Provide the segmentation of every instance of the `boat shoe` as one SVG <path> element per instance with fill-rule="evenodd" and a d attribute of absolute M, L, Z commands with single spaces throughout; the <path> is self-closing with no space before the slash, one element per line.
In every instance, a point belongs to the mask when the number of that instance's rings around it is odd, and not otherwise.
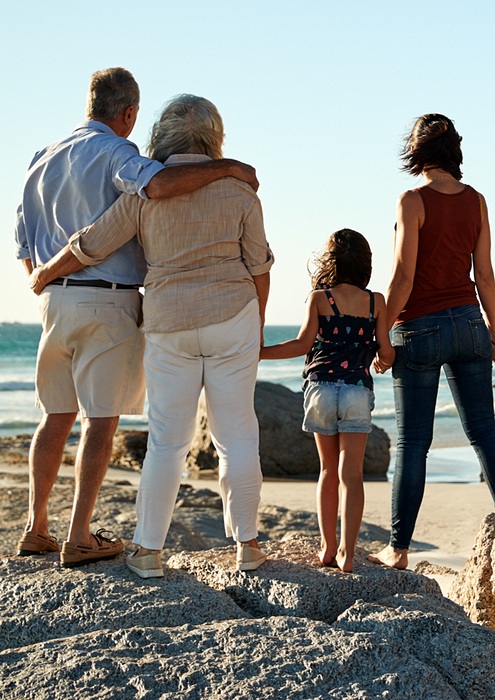
<path fill-rule="evenodd" d="M 253 547 L 246 543 L 237 543 L 237 558 L 236 567 L 238 571 L 250 571 L 255 570 L 265 562 L 267 558 L 266 553 L 256 547 Z"/>
<path fill-rule="evenodd" d="M 60 556 L 61 566 L 67 568 L 76 567 L 99 561 L 113 558 L 119 554 L 124 550 L 124 543 L 119 539 L 113 536 L 112 532 L 102 528 L 92 535 L 97 544 L 90 545 L 76 544 L 65 541 L 63 544 Z M 111 538 L 103 536 L 103 532 L 112 536 Z"/>
<path fill-rule="evenodd" d="M 159 551 L 151 554 L 139 557 L 135 557 L 136 551 L 127 557 L 126 562 L 127 567 L 141 578 L 164 577 L 163 567 L 161 561 L 161 552 Z"/>
<path fill-rule="evenodd" d="M 60 548 L 58 542 L 54 537 L 37 534 L 33 532 L 25 532 L 18 543 L 17 556 L 23 556 L 38 555 L 50 552 L 59 552 Z"/>

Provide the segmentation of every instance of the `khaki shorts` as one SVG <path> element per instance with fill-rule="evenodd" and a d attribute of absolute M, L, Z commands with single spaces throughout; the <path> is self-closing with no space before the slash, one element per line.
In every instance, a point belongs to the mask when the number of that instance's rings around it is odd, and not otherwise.
<path fill-rule="evenodd" d="M 141 317 L 142 297 L 138 290 L 113 290 L 104 288 L 48 285 L 39 298 L 39 306 L 42 319 L 43 330 L 39 345 L 36 372 L 36 406 L 48 414 L 81 412 L 81 416 L 92 418 L 118 416 L 124 414 L 142 414 L 144 405 L 145 387 L 143 367 L 144 337 L 138 327 Z"/>

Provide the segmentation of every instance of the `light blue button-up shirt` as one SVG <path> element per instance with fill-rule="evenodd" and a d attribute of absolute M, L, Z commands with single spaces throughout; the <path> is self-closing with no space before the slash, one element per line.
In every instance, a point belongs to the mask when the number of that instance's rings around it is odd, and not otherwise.
<path fill-rule="evenodd" d="M 94 119 L 79 124 L 70 136 L 38 152 L 30 165 L 26 177 L 22 201 L 17 212 L 15 235 L 18 259 L 31 259 L 34 265 L 46 262 L 65 246 L 73 233 L 92 223 L 124 192 L 147 198 L 144 189 L 155 174 L 163 168 L 163 164 L 141 156 L 136 145 L 124 138 L 118 137 L 110 127 Z M 141 284 L 147 271 L 141 247 L 134 238 L 98 265 L 73 273 L 70 277 L 89 280 L 98 279 L 125 284 Z"/>

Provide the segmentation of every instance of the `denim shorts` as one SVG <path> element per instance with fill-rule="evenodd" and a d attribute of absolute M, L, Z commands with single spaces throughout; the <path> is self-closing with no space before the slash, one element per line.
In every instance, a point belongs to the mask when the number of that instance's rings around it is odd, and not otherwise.
<path fill-rule="evenodd" d="M 341 432 L 352 433 L 370 433 L 372 429 L 371 424 L 371 412 L 374 407 L 374 392 L 364 386 L 347 384 L 342 379 L 335 382 L 310 382 L 304 392 L 304 418 L 302 427 L 304 431 L 327 435 L 334 435 Z"/>

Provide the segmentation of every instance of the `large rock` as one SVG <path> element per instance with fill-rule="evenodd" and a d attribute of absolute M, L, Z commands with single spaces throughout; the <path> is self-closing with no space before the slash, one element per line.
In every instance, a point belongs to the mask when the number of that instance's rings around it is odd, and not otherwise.
<path fill-rule="evenodd" d="M 261 509 L 261 522 L 270 559 L 259 571 L 246 574 L 234 571 L 235 550 L 232 546 L 201 553 L 176 555 L 194 564 L 194 574 L 169 568 L 162 579 L 139 580 L 126 569 L 123 557 L 78 569 L 60 570 L 56 554 L 39 557 L 4 557 L 0 562 L 0 685 L 1 700 L 91 700 L 101 698 L 164 700 L 274 700 L 313 700 L 327 698 L 342 700 L 486 700 L 495 697 L 495 631 L 470 622 L 461 607 L 441 596 L 435 582 L 410 571 L 401 572 L 367 564 L 364 552 L 358 552 L 354 575 L 316 566 L 317 535 L 302 537 L 297 532 L 316 533 L 315 514 L 291 512 L 273 505 Z M 221 539 L 222 521 L 219 497 L 206 489 L 181 488 L 170 536 L 176 548 L 210 547 Z M 24 525 L 27 499 L 26 477 L 12 475 L 0 494 L 0 552 L 10 553 Z M 122 484 L 103 484 L 95 514 L 98 524 L 109 526 L 117 520 L 117 533 L 126 538 L 133 536 L 135 488 Z M 59 538 L 66 533 L 70 517 L 73 485 L 69 479 L 59 479 L 50 506 L 51 521 Z M 363 524 L 361 543 L 378 539 L 381 532 Z M 304 618 L 300 615 L 316 615 L 329 621 Z"/>
<path fill-rule="evenodd" d="M 255 616 L 288 615 L 332 622 L 357 600 L 377 601 L 397 593 L 421 593 L 441 597 L 441 589 L 436 581 L 410 571 L 399 571 L 394 569 L 370 564 L 366 558 L 366 551 L 357 549 L 354 574 L 344 574 L 339 570 L 328 567 L 320 568 L 317 558 L 319 539 L 303 536 L 295 536 L 286 541 L 264 543 L 263 547 L 269 555 L 267 562 L 253 574 L 235 571 L 235 546 L 198 552 L 183 552 L 173 556 L 167 561 L 170 567 L 179 568 L 193 575 L 201 582 L 215 589 L 228 593 L 240 608 Z"/>
<path fill-rule="evenodd" d="M 7 700 L 54 700 L 106 698 L 164 700 L 272 700 L 276 698 L 303 700 L 330 698 L 334 700 L 460 700 L 486 700 L 495 697 L 494 633 L 490 630 L 429 613 L 358 603 L 333 626 L 320 622 L 293 617 L 233 620 L 172 628 L 140 626 L 107 629 L 0 652 L 0 695 Z"/>
<path fill-rule="evenodd" d="M 280 477 L 288 477 L 315 475 L 319 473 L 319 460 L 313 435 L 301 430 L 303 415 L 303 392 L 294 392 L 281 385 L 267 382 L 257 382 L 254 402 L 260 430 L 260 455 L 263 474 L 267 476 Z M 203 470 L 216 470 L 218 466 L 218 458 L 210 436 L 204 400 L 202 396 L 199 403 L 196 431 L 187 461 L 188 468 L 192 473 Z M 364 464 L 364 473 L 366 477 L 376 479 L 385 479 L 390 460 L 390 441 L 385 431 L 374 425 L 368 440 Z"/>
<path fill-rule="evenodd" d="M 389 604 L 358 604 L 348 609 L 334 625 L 334 629 L 361 634 L 369 634 L 391 653 L 407 658 L 411 658 L 427 667 L 430 672 L 434 669 L 442 678 L 447 685 L 442 694 L 432 689 L 424 694 L 413 695 L 411 687 L 408 695 L 401 694 L 396 697 L 427 698 L 465 698 L 469 700 L 495 698 L 495 633 L 491 630 L 480 628 L 457 616 L 442 612 L 438 614 L 416 610 L 406 610 L 400 605 L 392 608 Z M 455 695 L 451 695 L 449 690 L 455 690 Z"/>
<path fill-rule="evenodd" d="M 472 621 L 495 629 L 495 513 L 491 513 L 483 520 L 476 538 L 472 554 L 464 567 L 455 579 L 448 594 L 450 598 L 460 604 L 466 611 Z"/>
<path fill-rule="evenodd" d="M 135 471 L 140 471 L 142 467 L 143 462 L 147 449 L 148 431 L 134 430 L 118 430 L 114 436 L 112 453 L 111 458 L 111 466 L 117 468 Z"/>
<path fill-rule="evenodd" d="M 177 626 L 187 624 L 199 624 L 216 620 L 231 620 L 250 615 L 240 609 L 228 595 L 214 590 L 182 572 L 170 569 L 162 579 L 140 580 L 126 568 L 124 554 L 113 560 L 88 565 L 83 568 L 70 570 L 59 568 L 57 554 L 40 557 L 0 559 L 0 649 L 21 647 L 34 643 L 106 629 L 119 629 L 137 626 Z"/>

